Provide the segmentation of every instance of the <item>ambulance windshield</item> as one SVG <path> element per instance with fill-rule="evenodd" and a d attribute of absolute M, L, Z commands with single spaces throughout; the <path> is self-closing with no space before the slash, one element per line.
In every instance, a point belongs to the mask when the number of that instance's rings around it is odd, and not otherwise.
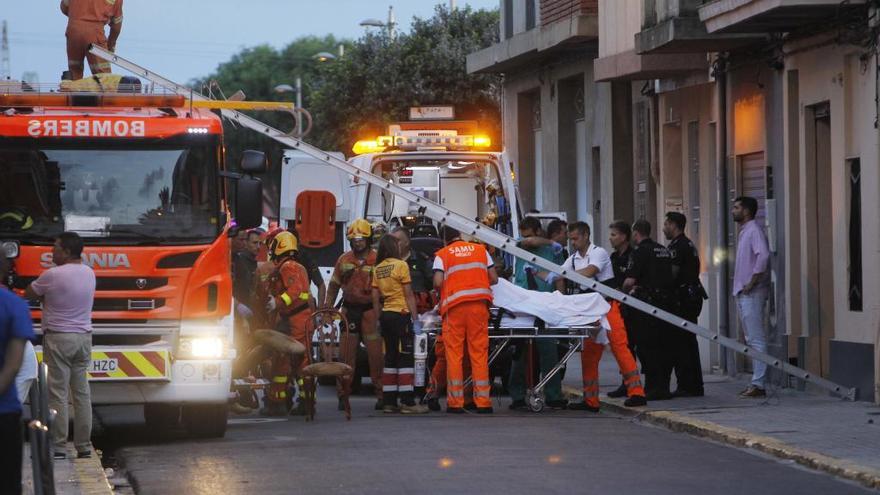
<path fill-rule="evenodd" d="M 483 156 L 472 158 L 464 156 L 453 159 L 441 159 L 389 157 L 376 163 L 373 169 L 374 173 L 418 195 L 438 203 L 455 212 L 495 227 L 494 223 L 498 216 L 499 198 L 503 209 L 503 193 L 496 164 Z M 419 205 L 371 186 L 367 203 L 366 217 L 374 222 L 379 221 L 389 224 L 401 223 L 399 219 L 417 214 Z"/>
<path fill-rule="evenodd" d="M 52 238 L 63 231 L 76 231 L 90 244 L 110 243 L 123 244 L 210 242 L 218 233 L 220 207 L 217 194 L 216 149 L 210 146 L 137 146 L 89 148 L 60 145 L 34 148 L 0 146 L 0 237 L 18 239 L 24 242 L 52 242 Z"/>

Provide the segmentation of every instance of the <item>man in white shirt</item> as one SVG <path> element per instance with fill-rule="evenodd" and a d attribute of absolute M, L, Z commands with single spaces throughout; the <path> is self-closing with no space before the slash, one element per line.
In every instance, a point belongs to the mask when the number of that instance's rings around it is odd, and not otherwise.
<path fill-rule="evenodd" d="M 95 274 L 89 266 L 83 264 L 81 258 L 83 242 L 79 235 L 73 232 L 64 232 L 58 236 L 53 246 L 52 259 L 55 266 L 45 271 L 26 288 L 27 299 L 42 299 L 43 358 L 48 367 L 49 407 L 59 412 L 52 427 L 52 433 L 56 460 L 66 457 L 66 444 L 68 433 L 68 386 L 71 391 L 75 414 L 74 443 L 79 458 L 90 457 L 90 440 L 92 417 L 88 371 L 91 364 L 91 315 L 96 283 Z"/>
<path fill-rule="evenodd" d="M 606 284 L 615 278 L 609 254 L 604 248 L 591 244 L 591 233 L 589 225 L 583 222 L 575 222 L 568 226 L 568 236 L 573 253 L 564 263 L 565 268 L 574 269 L 577 273 Z M 626 330 L 617 301 L 609 300 L 611 308 L 607 316 L 611 329 L 608 335 L 612 352 L 617 361 L 627 389 L 628 398 L 624 404 L 630 407 L 647 405 L 637 365 L 628 345 Z M 584 402 L 569 404 L 570 409 L 598 412 L 600 407 L 599 396 L 598 365 L 605 347 L 590 340 L 584 340 L 581 354 L 584 398 Z M 568 283 L 568 292 L 574 294 L 588 292 L 588 288 L 572 283 Z M 553 279 L 557 275 L 544 273 L 546 278 Z"/>

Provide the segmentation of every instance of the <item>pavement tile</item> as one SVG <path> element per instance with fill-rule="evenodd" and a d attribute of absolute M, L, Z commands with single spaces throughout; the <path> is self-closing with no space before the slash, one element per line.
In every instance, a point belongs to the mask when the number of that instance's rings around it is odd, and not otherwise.
<path fill-rule="evenodd" d="M 63 460 L 55 460 L 53 464 L 56 495 L 105 495 L 113 493 L 97 453 L 92 448 L 92 457 L 87 459 L 76 459 L 76 452 L 71 443 L 67 444 L 67 458 Z M 29 444 L 25 443 L 23 458 L 23 493 L 34 493 L 34 485 Z"/>

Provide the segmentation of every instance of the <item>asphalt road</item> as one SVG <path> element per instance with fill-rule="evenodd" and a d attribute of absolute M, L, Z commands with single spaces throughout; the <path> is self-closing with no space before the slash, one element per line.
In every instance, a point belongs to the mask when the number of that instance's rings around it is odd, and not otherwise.
<path fill-rule="evenodd" d="M 365 396 L 353 398 L 354 418 L 346 423 L 329 388 L 322 388 L 316 421 L 308 424 L 300 417 L 271 421 L 249 416 L 233 418 L 225 439 L 189 441 L 183 432 L 146 431 L 138 407 L 106 407 L 97 409 L 103 426 L 95 442 L 126 470 L 137 494 L 267 494 L 280 493 L 329 494 L 460 493 L 677 494 L 836 494 L 875 493 L 854 484 L 754 453 L 639 424 L 609 413 L 592 414 L 570 411 L 535 413 L 509 413 L 507 398 L 497 399 L 495 416 L 431 414 L 412 418 L 372 411 L 373 399 Z"/>

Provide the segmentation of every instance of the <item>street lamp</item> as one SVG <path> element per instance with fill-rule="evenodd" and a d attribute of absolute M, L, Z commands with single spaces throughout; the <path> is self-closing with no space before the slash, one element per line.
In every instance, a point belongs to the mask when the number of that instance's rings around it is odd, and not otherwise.
<path fill-rule="evenodd" d="M 288 84 L 279 84 L 272 89 L 277 93 L 280 94 L 292 92 L 296 92 L 296 106 L 298 109 L 302 109 L 302 82 L 300 77 L 295 77 L 295 88 Z M 297 115 L 296 121 L 297 135 L 302 136 L 303 127 L 302 126 L 302 118 Z"/>
<path fill-rule="evenodd" d="M 373 18 L 365 19 L 358 24 L 366 28 L 371 27 L 386 28 L 388 31 L 389 37 L 393 39 L 395 35 L 395 26 L 397 25 L 393 11 L 393 6 L 389 6 L 388 13 L 387 22 L 384 22 L 378 19 Z"/>
<path fill-rule="evenodd" d="M 334 60 L 338 57 L 332 53 L 326 52 L 318 52 L 311 57 L 318 62 L 325 62 Z"/>

